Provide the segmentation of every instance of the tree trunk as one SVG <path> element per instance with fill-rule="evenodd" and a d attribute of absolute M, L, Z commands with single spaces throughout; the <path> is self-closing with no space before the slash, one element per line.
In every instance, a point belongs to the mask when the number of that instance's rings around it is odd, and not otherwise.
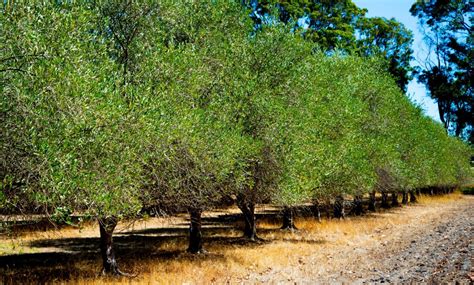
<path fill-rule="evenodd" d="M 410 203 L 416 203 L 417 201 L 416 194 L 415 196 L 415 191 L 411 190 L 413 191 L 409 191 L 410 197 Z"/>
<path fill-rule="evenodd" d="M 244 237 L 248 238 L 249 240 L 253 241 L 257 240 L 256 220 L 255 213 L 255 204 L 254 206 L 253 204 L 248 206 L 244 213 L 244 220 L 245 224 L 244 231 Z"/>
<path fill-rule="evenodd" d="M 377 192 L 373 191 L 369 194 L 369 201 L 368 210 L 372 212 L 375 212 L 376 210 L 376 193 Z"/>
<path fill-rule="evenodd" d="M 407 205 L 408 203 L 408 194 L 405 190 L 402 195 L 402 204 Z"/>
<path fill-rule="evenodd" d="M 344 205 L 344 199 L 342 195 L 338 195 L 337 197 L 336 195 L 334 206 L 334 217 L 339 219 L 343 219 L 345 218 Z"/>
<path fill-rule="evenodd" d="M 392 202 L 392 206 L 394 207 L 399 206 L 398 197 L 398 193 L 396 192 L 392 192 L 391 198 Z"/>
<path fill-rule="evenodd" d="M 194 254 L 201 253 L 203 252 L 202 242 L 202 238 L 201 225 L 202 227 L 201 216 L 202 210 L 200 209 L 189 209 L 190 217 L 190 225 L 189 246 L 187 250 L 187 251 Z"/>
<path fill-rule="evenodd" d="M 103 263 L 103 269 L 102 274 L 123 275 L 118 266 L 115 256 L 113 245 L 113 232 L 117 224 L 117 219 L 114 217 L 105 218 L 99 219 L 100 239 L 100 247 L 101 255 Z"/>
<path fill-rule="evenodd" d="M 356 195 L 354 196 L 353 205 L 353 213 L 358 216 L 362 215 L 364 212 L 363 206 L 362 203 L 362 197 L 360 195 Z"/>
<path fill-rule="evenodd" d="M 248 239 L 252 241 L 256 241 L 258 239 L 257 235 L 256 226 L 255 209 L 255 205 L 254 203 L 246 202 L 244 197 L 238 197 L 237 202 L 237 204 L 239 208 L 242 212 L 244 219 L 245 226 L 244 229 L 244 238 Z"/>
<path fill-rule="evenodd" d="M 283 224 L 281 228 L 282 229 L 287 230 L 292 230 L 290 231 L 297 230 L 297 229 L 294 223 L 294 212 L 293 208 L 289 207 L 284 207 L 283 214 Z"/>
<path fill-rule="evenodd" d="M 313 199 L 313 204 L 312 211 L 315 218 L 317 218 L 318 222 L 321 222 L 321 218 L 320 205 L 319 201 L 315 199 L 314 201 Z"/>
<path fill-rule="evenodd" d="M 390 206 L 388 202 L 388 194 L 384 191 L 380 194 L 382 194 L 381 207 L 386 209 L 390 207 Z"/>
<path fill-rule="evenodd" d="M 325 206 L 326 218 L 329 220 L 331 217 L 331 212 L 330 201 L 328 200 L 326 204 L 327 206 L 326 208 Z"/>

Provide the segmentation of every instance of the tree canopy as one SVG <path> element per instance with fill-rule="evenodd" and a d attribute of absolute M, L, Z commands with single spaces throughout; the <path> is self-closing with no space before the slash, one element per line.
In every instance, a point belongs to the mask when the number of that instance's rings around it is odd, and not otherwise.
<path fill-rule="evenodd" d="M 366 17 L 367 10 L 357 7 L 351 0 L 337 1 L 310 1 L 303 0 L 280 1 L 263 1 L 242 1 L 246 6 L 253 8 L 251 16 L 255 23 L 257 28 L 265 24 L 271 24 L 277 19 L 282 22 L 293 26 L 294 32 L 302 35 L 305 39 L 317 43 L 318 47 L 325 52 L 342 51 L 346 53 L 369 57 L 374 56 L 379 56 L 387 60 L 386 69 L 395 79 L 399 87 L 405 92 L 408 84 L 412 77 L 413 69 L 410 64 L 413 52 L 411 47 L 413 40 L 413 35 L 403 24 L 394 19 L 389 19 L 378 17 Z"/>
<path fill-rule="evenodd" d="M 135 6 L 118 8 L 146 11 L 152 26 L 147 21 L 131 24 L 136 34 L 127 49 L 134 66 L 124 83 L 124 51 L 120 43 L 128 32 L 110 27 L 116 24 L 109 14 L 112 8 L 93 4 L 42 4 L 5 6 L 2 13 L 2 26 L 9 26 L 8 33 L 3 33 L 2 58 L 10 58 L 2 63 L 11 65 L 2 72 L 2 156 L 2 171 L 3 199 L 25 195 L 34 205 L 51 213 L 80 211 L 89 215 L 136 215 L 144 205 L 183 202 L 182 205 L 217 203 L 221 197 L 265 181 L 261 186 L 262 198 L 291 204 L 303 201 L 318 191 L 341 192 L 368 191 L 375 186 L 377 168 L 387 168 L 407 189 L 432 183 L 433 178 L 412 182 L 409 177 L 421 178 L 418 163 L 434 163 L 431 153 L 445 149 L 442 145 L 455 140 L 433 135 L 440 130 L 392 86 L 396 83 L 385 72 L 385 62 L 373 57 L 368 61 L 356 56 L 328 55 L 315 51 L 313 44 L 300 38 L 286 24 L 266 25 L 252 36 L 252 25 L 239 5 L 228 3 L 205 4 L 201 3 L 178 4 L 170 2 L 162 2 L 160 8 Z M 256 182 L 256 167 L 263 170 L 267 178 Z M 194 10 L 194 21 L 186 21 L 186 13 Z M 436 184 L 457 183 L 452 176 Z M 34 59 L 21 63 L 25 55 L 35 55 Z M 431 152 L 424 148 L 436 146 L 438 140 L 441 145 Z M 433 164 L 426 168 L 439 172 Z"/>
<path fill-rule="evenodd" d="M 426 85 L 431 97 L 437 102 L 440 118 L 449 133 L 465 138 L 472 143 L 473 139 L 472 131 L 474 95 L 473 90 L 474 67 L 473 66 L 474 40 L 472 23 L 474 19 L 474 7 L 472 1 L 467 0 L 463 1 L 453 0 L 451 1 L 417 1 L 410 9 L 412 15 L 417 17 L 425 35 L 425 41 L 429 47 L 429 52 L 418 77 L 419 81 Z"/>

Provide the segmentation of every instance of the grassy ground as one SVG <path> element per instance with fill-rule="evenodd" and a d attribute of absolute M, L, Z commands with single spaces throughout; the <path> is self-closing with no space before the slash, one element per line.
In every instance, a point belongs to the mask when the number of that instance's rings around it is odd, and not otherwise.
<path fill-rule="evenodd" d="M 413 223 L 414 216 L 421 224 L 441 207 L 464 199 L 460 193 L 443 196 L 421 196 L 418 204 L 359 217 L 350 217 L 344 220 L 324 220 L 320 223 L 309 217 L 297 219 L 296 224 L 300 231 L 290 232 L 279 230 L 280 223 L 269 215 L 259 219 L 258 228 L 259 235 L 265 242 L 247 243 L 241 239 L 240 222 L 235 220 L 238 210 L 232 209 L 222 212 L 209 212 L 204 215 L 204 246 L 210 253 L 196 256 L 184 252 L 187 245 L 187 226 L 186 215 L 170 218 L 153 218 L 129 224 L 124 223 L 120 225 L 115 238 L 118 260 L 122 270 L 139 274 L 134 278 L 113 278 L 100 276 L 101 263 L 98 253 L 98 228 L 95 224 L 85 225 L 82 229 L 73 228 L 51 229 L 44 231 L 24 231 L 1 237 L 0 242 L 0 274 L 4 275 L 4 283 L 59 281 L 72 281 L 79 284 L 105 283 L 172 284 L 198 284 L 255 282 L 257 275 L 262 277 L 278 271 L 280 275 L 288 274 L 288 281 L 293 280 L 296 267 L 302 268 L 297 274 L 306 274 L 310 277 L 346 266 L 346 259 L 340 253 L 341 249 L 370 247 L 371 244 L 383 244 L 387 237 L 387 232 L 399 225 Z M 260 212 L 271 212 L 272 208 L 259 208 Z M 15 265 L 8 268 L 2 266 L 2 262 Z"/>

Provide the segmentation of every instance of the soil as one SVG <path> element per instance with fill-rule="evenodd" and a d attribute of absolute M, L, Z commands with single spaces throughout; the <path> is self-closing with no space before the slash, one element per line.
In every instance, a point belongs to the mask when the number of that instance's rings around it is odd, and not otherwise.
<path fill-rule="evenodd" d="M 315 283 L 346 284 L 447 284 L 474 284 L 474 196 L 464 196 L 462 200 L 450 203 L 426 206 L 417 205 L 403 209 L 393 214 L 402 214 L 407 216 L 409 222 L 402 224 L 390 224 L 381 229 L 377 229 L 366 237 L 359 237 L 355 240 L 349 241 L 345 245 L 325 246 L 321 254 L 303 257 L 299 257 L 293 266 L 285 268 L 273 268 L 265 272 L 251 274 L 245 279 L 255 282 L 311 284 Z M 321 255 L 326 255 L 327 259 L 321 259 Z M 382 237 L 374 242 L 375 236 Z"/>
<path fill-rule="evenodd" d="M 439 222 L 435 225 L 413 225 L 411 226 L 426 226 L 427 230 L 419 235 L 408 235 L 404 242 L 391 248 L 392 254 L 388 256 L 374 250 L 373 258 L 381 261 L 379 266 L 374 267 L 371 273 L 367 272 L 368 277 L 357 281 L 362 283 L 371 282 L 384 283 L 418 283 L 422 282 L 433 283 L 443 283 L 457 281 L 472 281 L 472 275 L 474 251 L 473 239 L 474 235 L 474 211 L 473 202 L 463 207 L 451 209 L 446 215 L 451 219 Z"/>

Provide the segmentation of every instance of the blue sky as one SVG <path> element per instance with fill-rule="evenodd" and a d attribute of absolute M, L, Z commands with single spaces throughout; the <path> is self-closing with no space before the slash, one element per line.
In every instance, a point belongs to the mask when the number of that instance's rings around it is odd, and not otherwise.
<path fill-rule="evenodd" d="M 377 17 L 394 18 L 405 25 L 409 29 L 413 31 L 414 37 L 414 42 L 413 47 L 414 53 L 414 57 L 418 60 L 422 61 L 426 52 L 426 48 L 423 42 L 423 36 L 420 32 L 417 23 L 417 19 L 410 14 L 409 9 L 415 0 L 352 0 L 359 7 L 368 9 L 368 13 L 367 16 L 372 17 L 379 16 Z M 424 85 L 417 83 L 415 79 L 411 81 L 408 87 L 408 93 L 414 102 L 422 107 L 426 114 L 438 121 L 439 121 L 439 115 L 437 106 L 432 99 L 427 96 Z M 413 65 L 417 65 L 417 60 L 413 61 Z"/>

